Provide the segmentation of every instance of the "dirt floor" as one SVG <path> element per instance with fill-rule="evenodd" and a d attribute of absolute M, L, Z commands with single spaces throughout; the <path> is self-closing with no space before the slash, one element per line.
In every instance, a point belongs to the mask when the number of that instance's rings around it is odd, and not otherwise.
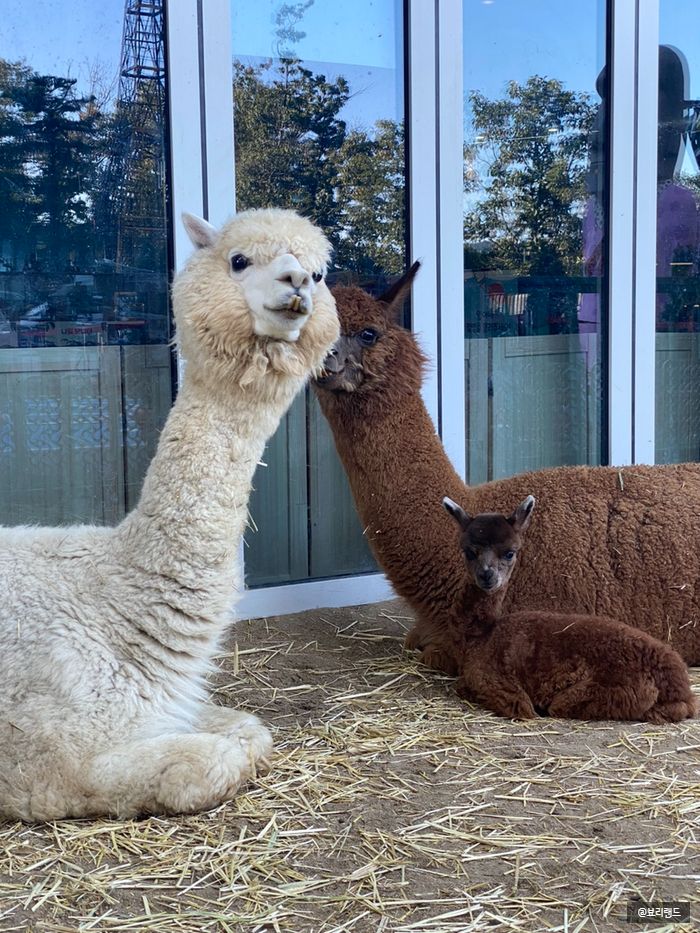
<path fill-rule="evenodd" d="M 216 685 L 217 701 L 259 713 L 274 730 L 277 751 L 273 769 L 231 803 L 200 817 L 119 822 L 65 822 L 44 826 L 0 826 L 0 931 L 59 933 L 89 931 L 341 933 L 463 933 L 474 930 L 571 931 L 700 930 L 700 721 L 668 726 L 557 721 L 509 722 L 457 699 L 448 680 L 422 667 L 401 646 L 411 615 L 398 600 L 377 605 L 238 623 L 221 660 Z M 694 919 L 688 924 L 627 924 L 626 902 L 634 896 L 647 900 L 690 901 Z M 695 688 L 700 693 L 700 670 L 693 672 Z"/>

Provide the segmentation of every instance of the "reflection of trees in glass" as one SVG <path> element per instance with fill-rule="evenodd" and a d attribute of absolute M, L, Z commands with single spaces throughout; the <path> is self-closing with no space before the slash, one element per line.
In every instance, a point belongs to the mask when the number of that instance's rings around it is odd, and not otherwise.
<path fill-rule="evenodd" d="M 2 62 L 0 69 L 0 93 L 3 130 L 0 148 L 3 173 L 7 169 L 7 180 L 3 179 L 3 200 L 9 207 L 9 214 L 3 217 L 3 237 L 13 237 L 13 255 L 23 255 L 53 271 L 62 271 L 71 255 L 84 253 L 89 241 L 90 193 L 94 185 L 96 140 L 101 119 L 89 99 L 75 95 L 75 80 L 49 75 L 40 75 L 23 66 Z"/>
<path fill-rule="evenodd" d="M 348 268 L 369 275 L 381 270 L 388 273 L 400 273 L 404 267 L 404 198 L 405 194 L 404 171 L 404 126 L 390 120 L 381 120 L 376 122 L 374 135 L 370 136 L 363 131 L 353 130 L 346 137 L 338 158 L 338 199 L 341 205 L 340 232 L 336 245 L 336 264 L 342 268 Z"/>
<path fill-rule="evenodd" d="M 0 241 L 5 269 L 29 267 L 46 272 L 63 272 L 69 269 L 91 270 L 97 258 L 132 268 L 162 270 L 166 264 L 164 149 L 164 107 L 162 87 L 155 82 L 140 82 L 133 99 L 117 102 L 113 113 L 103 110 L 96 98 L 77 95 L 74 79 L 39 74 L 27 66 L 0 60 Z"/>
<path fill-rule="evenodd" d="M 511 80 L 505 98 L 490 100 L 476 90 L 470 93 L 475 139 L 467 151 L 472 165 L 468 174 L 472 186 L 481 193 L 478 204 L 465 215 L 465 242 L 480 243 L 482 267 L 507 269 L 524 274 L 570 274 L 579 272 L 582 253 L 581 233 L 589 137 L 596 109 L 587 94 L 568 91 L 559 80 L 532 76 L 523 85 Z M 480 163 L 484 166 L 487 179 L 478 183 Z"/>
<path fill-rule="evenodd" d="M 337 116 L 349 97 L 348 85 L 342 77 L 331 83 L 321 75 L 315 75 L 295 60 L 284 60 L 276 74 L 271 62 L 252 68 L 235 62 L 234 79 L 234 94 L 236 149 L 236 185 L 238 206 L 242 209 L 250 207 L 277 206 L 296 209 L 327 228 L 335 227 L 338 220 L 338 206 L 333 195 L 337 174 L 334 156 L 346 136 L 345 123 Z"/>
<path fill-rule="evenodd" d="M 281 59 L 291 59 L 296 57 L 293 47 L 302 39 L 306 37 L 306 33 L 296 28 L 303 18 L 306 11 L 314 4 L 314 0 L 302 0 L 302 2 L 290 4 L 284 2 L 275 14 L 276 33 L 277 39 L 277 56 Z"/>
<path fill-rule="evenodd" d="M 276 67 L 271 61 L 255 67 L 234 62 L 234 89 L 237 203 L 239 208 L 281 206 L 298 210 L 321 225 L 334 243 L 336 265 L 367 274 L 400 272 L 403 267 L 404 231 L 404 150 L 403 127 L 390 120 L 378 121 L 372 133 L 348 129 L 340 114 L 351 93 L 347 81 L 341 76 L 332 81 L 305 68 L 298 59 L 282 59 Z"/>
<path fill-rule="evenodd" d="M 700 331 L 700 252 L 697 241 L 697 223 L 691 227 L 689 216 L 691 200 L 685 198 L 679 201 L 678 196 L 685 189 L 691 192 L 697 207 L 700 203 L 700 173 L 684 173 L 677 175 L 672 188 L 676 191 L 673 216 L 669 218 L 670 210 L 664 210 L 664 197 L 671 194 L 672 189 L 665 186 L 660 187 L 657 221 L 657 249 L 660 253 L 665 244 L 665 237 L 671 236 L 673 231 L 680 232 L 687 245 L 677 245 L 667 257 L 670 269 L 664 261 L 663 266 L 657 261 L 657 331 Z"/>
<path fill-rule="evenodd" d="M 164 103 L 162 87 L 154 81 L 140 84 L 133 100 L 119 100 L 106 125 L 106 155 L 100 176 L 95 206 L 96 233 L 99 243 L 100 255 L 114 260 L 118 269 L 162 270 L 167 267 L 166 212 Z"/>
<path fill-rule="evenodd" d="M 0 61 L 0 147 L 0 214 L 2 226 L 2 238 L 6 238 L 8 246 L 3 258 L 6 266 L 12 267 L 18 255 L 23 255 L 23 250 L 18 250 L 28 231 L 32 221 L 32 201 L 31 180 L 25 169 L 24 142 L 24 126 L 20 109 L 15 100 L 17 89 L 29 76 L 30 70 L 18 64 Z"/>
<path fill-rule="evenodd" d="M 163 82 L 139 81 L 128 100 L 120 96 L 111 110 L 111 95 L 81 97 L 72 78 L 39 74 L 26 65 L 0 61 L 0 265 L 4 311 L 14 323 L 31 310 L 33 322 L 111 319 L 118 311 L 113 293 L 138 294 L 138 302 L 132 302 L 133 320 L 143 322 L 130 331 L 109 330 L 109 340 L 157 343 L 167 338 L 168 307 L 165 271 L 167 264 L 164 103 Z M 98 70 L 93 70 L 90 84 L 105 83 Z M 79 273 L 93 276 L 89 282 L 73 279 Z"/>

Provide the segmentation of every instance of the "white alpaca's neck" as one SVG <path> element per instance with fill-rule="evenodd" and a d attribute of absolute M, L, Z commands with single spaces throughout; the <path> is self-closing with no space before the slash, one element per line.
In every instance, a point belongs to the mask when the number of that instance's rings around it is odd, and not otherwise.
<path fill-rule="evenodd" d="M 139 503 L 115 531 L 124 546 L 126 559 L 144 571 L 170 578 L 186 586 L 207 589 L 207 581 L 226 579 L 230 589 L 240 582 L 236 577 L 240 540 L 246 526 L 248 501 L 253 476 L 267 440 L 275 430 L 291 399 L 304 380 L 296 378 L 278 382 L 274 399 L 250 389 L 239 394 L 217 391 L 187 377 L 162 433 L 156 454 L 147 473 Z"/>

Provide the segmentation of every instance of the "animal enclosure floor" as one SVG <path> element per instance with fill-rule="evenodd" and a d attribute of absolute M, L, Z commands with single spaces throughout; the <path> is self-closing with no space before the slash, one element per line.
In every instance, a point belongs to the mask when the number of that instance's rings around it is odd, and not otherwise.
<path fill-rule="evenodd" d="M 320 611 L 237 624 L 227 645 L 215 684 L 217 701 L 257 712 L 273 729 L 277 746 L 273 769 L 232 802 L 204 815 L 136 821 L 67 821 L 44 826 L 0 825 L 0 931 L 60 933 L 130 931 L 210 933 L 308 933 L 465 933 L 472 930 L 574 931 L 697 930 L 700 926 L 700 721 L 665 727 L 625 723 L 582 723 L 546 719 L 524 723 L 505 721 L 457 699 L 448 680 L 426 669 L 402 649 L 403 634 L 411 623 L 410 613 L 399 600 L 367 607 Z M 692 922 L 649 927 L 625 922 L 627 901 L 632 898 L 691 901 Z M 693 672 L 694 689 L 700 693 L 700 669 Z"/>

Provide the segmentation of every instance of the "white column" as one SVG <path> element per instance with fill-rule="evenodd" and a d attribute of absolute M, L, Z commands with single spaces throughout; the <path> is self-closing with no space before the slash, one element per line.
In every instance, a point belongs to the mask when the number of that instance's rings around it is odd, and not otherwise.
<path fill-rule="evenodd" d="M 409 228 L 410 255 L 407 264 L 420 259 L 421 270 L 414 284 L 412 299 L 413 328 L 431 362 L 423 390 L 424 400 L 437 429 L 439 429 L 439 377 L 440 345 L 437 314 L 438 289 L 437 222 L 438 217 L 437 82 L 436 4 L 422 0 L 411 0 L 408 4 L 407 38 L 408 110 L 406 115 L 409 200 L 407 204 Z"/>
<path fill-rule="evenodd" d="M 180 269 L 191 249 L 189 239 L 181 223 L 182 211 L 203 215 L 206 210 L 203 191 L 200 91 L 200 69 L 198 41 L 197 0 L 166 0 L 168 88 L 170 118 L 171 198 L 174 240 L 175 269 Z"/>
<path fill-rule="evenodd" d="M 176 272 L 181 268 L 192 247 L 188 236 L 182 225 L 181 216 L 184 211 L 204 216 L 206 212 L 203 182 L 200 97 L 200 72 L 199 67 L 197 5 L 196 0 L 166 0 L 167 84 L 170 124 L 170 184 L 171 226 L 174 243 L 173 253 Z M 178 354 L 178 381 L 182 382 L 183 362 Z"/>
<path fill-rule="evenodd" d="M 633 384 L 633 463 L 652 463 L 655 459 L 656 260 L 658 89 L 659 0 L 638 0 L 638 38 L 636 80 L 637 106 L 637 139 L 635 157 L 635 200 L 634 308 L 633 331 L 634 349 Z"/>
<path fill-rule="evenodd" d="M 609 311 L 609 392 L 608 401 L 609 423 L 609 456 L 611 464 L 628 464 L 633 462 L 632 420 L 633 400 L 634 235 L 636 103 L 636 0 L 613 0 L 610 94 L 611 160 L 610 173 Z"/>
<path fill-rule="evenodd" d="M 463 146 L 464 136 L 463 113 L 463 35 L 462 2 L 438 3 L 438 210 L 437 229 L 438 261 L 438 312 L 440 400 L 440 433 L 446 451 L 459 475 L 465 478 L 466 466 L 465 408 L 464 319 Z"/>
<path fill-rule="evenodd" d="M 231 19 L 231 0 L 207 0 L 201 6 L 201 27 L 200 42 L 201 68 L 205 118 L 204 123 L 207 210 L 209 221 L 215 226 L 220 226 L 235 213 L 235 187 L 233 86 Z"/>

